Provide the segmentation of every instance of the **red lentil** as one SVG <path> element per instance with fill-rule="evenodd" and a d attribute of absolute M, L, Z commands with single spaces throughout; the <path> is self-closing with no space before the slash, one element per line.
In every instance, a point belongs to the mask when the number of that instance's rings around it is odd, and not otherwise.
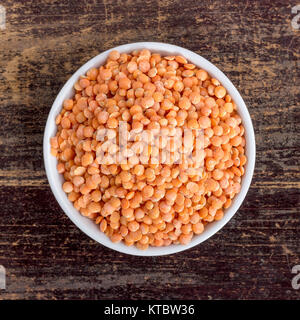
<path fill-rule="evenodd" d="M 61 113 L 56 117 L 57 133 L 50 141 L 52 155 L 58 158 L 57 170 L 64 176 L 63 190 L 68 194 L 68 198 L 83 215 L 94 220 L 101 230 L 114 242 L 122 241 L 129 246 L 135 244 L 137 248 L 145 250 L 150 246 L 158 246 L 189 243 L 193 236 L 203 232 L 207 223 L 222 219 L 234 196 L 241 190 L 241 177 L 244 173 L 246 163 L 244 129 L 234 101 L 217 79 L 211 78 L 207 72 L 190 63 L 183 56 L 162 56 L 145 49 L 128 54 L 112 50 L 103 66 L 91 69 L 74 84 L 75 96 L 64 101 Z M 174 164 L 155 163 L 154 158 L 163 155 L 167 157 L 168 153 L 174 157 L 178 156 L 176 139 L 170 140 L 161 137 L 159 147 L 152 145 L 145 146 L 137 136 L 130 144 L 127 152 L 129 160 L 126 164 L 100 164 L 97 160 L 97 151 L 101 150 L 113 157 L 119 149 L 114 139 L 119 139 L 118 128 L 120 121 L 127 121 L 127 130 L 134 129 L 136 133 L 148 132 L 152 140 L 155 132 L 163 132 L 166 136 L 171 133 L 175 134 L 177 128 L 204 129 L 204 166 L 201 176 L 185 173 L 185 164 Z M 151 162 L 140 163 L 133 150 L 147 160 L 152 155 Z M 193 136 L 187 136 L 187 150 L 193 147 Z"/>

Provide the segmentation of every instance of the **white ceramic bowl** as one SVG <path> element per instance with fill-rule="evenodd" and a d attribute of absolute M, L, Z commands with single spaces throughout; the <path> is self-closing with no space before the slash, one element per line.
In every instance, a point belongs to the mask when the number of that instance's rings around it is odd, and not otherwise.
<path fill-rule="evenodd" d="M 228 78 L 215 66 L 207 60 L 195 53 L 191 51 L 178 46 L 163 43 L 151 42 L 140 42 L 123 45 L 104 52 L 91 59 L 75 72 L 62 88 L 55 100 L 50 111 L 46 125 L 44 135 L 43 147 L 45 167 L 50 186 L 56 199 L 63 210 L 76 226 L 93 239 L 105 246 L 120 252 L 133 255 L 146 256 L 156 256 L 170 254 L 186 250 L 199 244 L 208 239 L 222 228 L 234 215 L 242 203 L 246 195 L 250 185 L 253 174 L 255 162 L 255 139 L 253 127 L 249 113 L 245 104 L 240 94 Z M 74 93 L 73 86 L 80 76 L 86 73 L 90 68 L 101 66 L 105 61 L 110 51 L 115 49 L 119 51 L 128 53 L 134 50 L 139 50 L 144 48 L 165 55 L 181 55 L 188 59 L 191 63 L 208 71 L 210 75 L 219 80 L 231 96 L 237 105 L 239 114 L 242 118 L 242 122 L 245 128 L 245 135 L 246 143 L 245 152 L 248 159 L 245 169 L 245 174 L 242 179 L 241 191 L 234 199 L 231 206 L 226 210 L 222 220 L 209 223 L 201 235 L 194 236 L 189 245 L 172 245 L 165 247 L 150 247 L 144 251 L 140 250 L 133 246 L 129 247 L 122 243 L 112 243 L 108 237 L 99 230 L 99 226 L 89 219 L 82 216 L 73 206 L 62 189 L 63 177 L 56 170 L 57 160 L 50 153 L 50 137 L 54 136 L 56 132 L 56 128 L 55 119 L 61 110 L 62 106 L 64 100 L 72 97 Z"/>

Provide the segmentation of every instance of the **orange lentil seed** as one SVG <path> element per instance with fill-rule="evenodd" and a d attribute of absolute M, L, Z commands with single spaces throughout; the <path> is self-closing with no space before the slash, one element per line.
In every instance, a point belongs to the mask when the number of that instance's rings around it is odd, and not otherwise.
<path fill-rule="evenodd" d="M 115 243 L 122 241 L 129 246 L 134 245 L 144 251 L 150 246 L 166 246 L 172 244 L 188 244 L 194 235 L 202 234 L 207 223 L 222 219 L 231 204 L 234 197 L 240 190 L 246 162 L 244 128 L 235 103 L 219 81 L 181 56 L 162 56 L 144 49 L 127 54 L 113 50 L 109 52 L 108 59 L 103 66 L 91 69 L 75 83 L 75 96 L 64 100 L 61 113 L 56 117 L 57 133 L 50 140 L 51 154 L 58 159 L 57 170 L 65 178 L 61 188 L 68 194 L 68 198 L 82 215 L 94 220 L 101 230 Z M 182 163 L 174 163 L 180 156 L 178 138 L 168 139 L 168 135 L 172 136 L 176 135 L 176 128 L 203 129 L 203 138 L 200 143 L 205 148 L 199 157 L 203 160 L 204 168 L 198 171 L 198 162 L 192 162 L 186 154 L 195 146 L 194 137 L 195 133 L 185 136 Z M 114 159 L 119 149 L 116 141 L 120 139 L 118 131 L 119 121 L 127 121 L 127 131 L 134 130 L 129 146 L 122 154 L 128 158 L 127 163 L 117 164 Z M 142 138 L 144 132 L 148 133 L 152 145 L 146 145 Z M 161 130 L 162 136 L 156 145 L 154 136 Z M 105 163 L 99 157 L 100 151 L 104 153 Z M 155 162 L 164 159 L 172 162 Z"/>

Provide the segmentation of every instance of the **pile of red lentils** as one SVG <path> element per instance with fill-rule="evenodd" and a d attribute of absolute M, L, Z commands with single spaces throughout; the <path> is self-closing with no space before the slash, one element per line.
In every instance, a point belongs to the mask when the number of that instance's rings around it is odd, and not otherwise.
<path fill-rule="evenodd" d="M 244 129 L 232 98 L 218 80 L 213 78 L 204 70 L 198 68 L 181 56 L 163 56 L 144 49 L 127 54 L 111 51 L 105 65 L 91 69 L 74 85 L 75 93 L 73 98 L 64 101 L 62 110 L 56 119 L 57 131 L 56 136 L 51 138 L 51 154 L 58 159 L 57 171 L 64 176 L 63 189 L 74 206 L 84 216 L 94 220 L 101 230 L 114 242 L 124 241 L 127 246 L 135 245 L 140 249 L 146 249 L 150 246 L 166 246 L 172 244 L 188 244 L 194 235 L 201 234 L 208 223 L 222 219 L 225 210 L 229 207 L 234 196 L 239 193 L 246 163 Z M 118 127 L 121 121 L 126 121 L 128 131 L 133 130 L 139 133 L 159 130 L 171 136 L 176 128 L 196 130 L 200 128 L 203 133 L 203 169 L 196 171 L 188 171 L 185 163 L 151 161 L 151 156 L 156 156 L 166 148 L 166 144 L 159 147 L 140 147 L 138 137 L 128 144 L 128 150 L 134 149 L 126 163 L 100 162 L 96 154 L 103 149 L 108 157 L 118 152 L 118 146 L 114 144 L 107 145 L 107 139 L 112 138 L 119 139 Z M 165 151 L 176 158 L 177 153 L 176 148 L 172 147 Z M 150 160 L 141 164 L 136 154 Z M 99 132 L 102 132 L 103 142 L 98 139 Z"/>

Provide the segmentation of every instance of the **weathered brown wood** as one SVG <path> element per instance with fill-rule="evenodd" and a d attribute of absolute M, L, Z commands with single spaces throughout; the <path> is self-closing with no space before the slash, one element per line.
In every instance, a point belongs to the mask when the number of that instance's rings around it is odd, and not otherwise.
<path fill-rule="evenodd" d="M 4 0 L 0 2 L 7 10 L 6 30 L 0 31 L 0 206 L 1 210 L 0 231 L 0 263 L 7 269 L 7 289 L 0 292 L 0 299 L 69 299 L 73 298 L 92 299 L 126 298 L 135 299 L 150 298 L 185 299 L 300 299 L 300 292 L 291 287 L 291 266 L 300 264 L 299 171 L 299 63 L 300 31 L 293 30 L 291 25 L 293 1 L 154 1 L 22 1 Z M 197 247 L 176 255 L 151 258 L 127 256 L 108 249 L 91 240 L 73 225 L 58 206 L 49 188 L 43 167 L 42 140 L 45 122 L 52 103 L 62 85 L 77 68 L 96 54 L 117 45 L 137 41 L 158 41 L 172 43 L 191 49 L 211 61 L 227 74 L 240 91 L 248 106 L 255 127 L 257 147 L 257 161 L 252 186 L 244 203 L 232 221 L 214 237 Z"/>

